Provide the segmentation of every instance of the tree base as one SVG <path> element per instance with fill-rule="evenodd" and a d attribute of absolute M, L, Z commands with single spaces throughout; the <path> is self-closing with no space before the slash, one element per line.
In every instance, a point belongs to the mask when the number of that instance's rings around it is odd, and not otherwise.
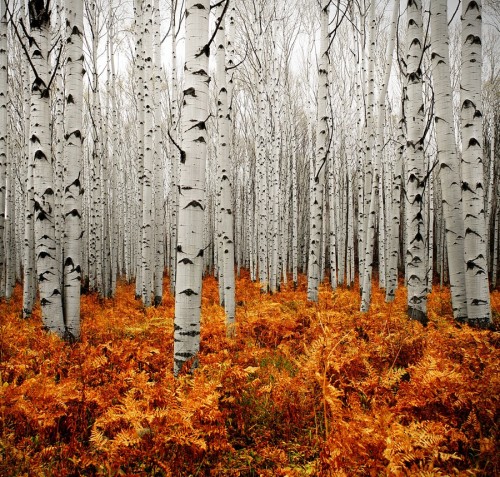
<path fill-rule="evenodd" d="M 407 313 L 410 319 L 412 319 L 420 322 L 423 326 L 427 326 L 429 320 L 428 319 L 426 314 L 420 310 L 415 308 L 409 307 L 408 308 Z"/>
<path fill-rule="evenodd" d="M 155 296 L 154 299 L 154 306 L 157 307 L 161 305 L 162 301 L 162 296 Z"/>

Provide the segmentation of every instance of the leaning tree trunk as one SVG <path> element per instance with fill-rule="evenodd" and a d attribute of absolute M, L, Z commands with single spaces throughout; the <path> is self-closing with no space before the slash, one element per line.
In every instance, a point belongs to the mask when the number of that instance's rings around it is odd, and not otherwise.
<path fill-rule="evenodd" d="M 408 0 L 408 9 L 407 13 L 408 27 L 407 40 L 408 44 L 406 60 L 407 68 L 407 111 L 406 119 L 407 123 L 406 176 L 406 260 L 408 275 L 408 316 L 423 323 L 427 322 L 427 279 L 425 265 L 425 218 L 424 191 L 426 183 L 424 177 L 424 138 L 422 82 L 422 57 L 423 51 L 422 7 L 421 0 Z"/>
<path fill-rule="evenodd" d="M 80 299 L 81 277 L 81 250 L 82 228 L 81 222 L 83 185 L 82 180 L 82 156 L 83 152 L 82 141 L 83 79 L 84 72 L 83 65 L 83 0 L 67 0 L 66 7 L 66 51 L 67 55 L 66 64 L 66 100 L 64 120 L 65 139 L 64 156 L 64 262 L 63 278 L 64 290 L 63 300 L 65 323 L 71 339 L 80 339 Z"/>
<path fill-rule="evenodd" d="M 467 0 L 462 3 L 462 65 L 461 88 L 462 172 L 463 212 L 465 229 L 464 244 L 466 269 L 465 276 L 467 295 L 467 320 L 471 325 L 486 326 L 491 323 L 491 314 L 488 279 L 487 256 L 487 236 L 484 207 L 482 132 L 481 69 L 482 62 L 481 17 L 481 0 Z"/>
<path fill-rule="evenodd" d="M 320 280 L 320 266 L 323 200 L 323 193 L 325 178 L 325 170 L 327 154 L 327 138 L 328 134 L 327 115 L 328 73 L 328 57 L 329 37 L 328 32 L 329 10 L 329 3 L 324 0 L 321 5 L 320 56 L 318 70 L 318 100 L 316 142 L 316 152 L 311 171 L 312 186 L 310 202 L 310 228 L 308 270 L 308 287 L 307 298 L 311 301 L 318 301 L 318 292 Z"/>
<path fill-rule="evenodd" d="M 34 196 L 36 261 L 43 323 L 46 328 L 62 337 L 64 333 L 64 324 L 61 294 L 60 265 L 57 260 L 54 219 L 55 203 L 54 205 L 53 163 L 51 152 L 50 121 L 50 81 L 48 56 L 49 54 L 50 18 L 43 2 L 30 1 L 30 25 L 31 29 L 30 48 L 31 63 L 35 69 L 31 92 L 30 143 L 30 154 L 33 158 Z"/>
<path fill-rule="evenodd" d="M 447 17 L 447 0 L 434 0 L 431 4 L 432 60 L 433 72 L 434 99 L 437 152 L 439 163 L 439 175 L 441 182 L 442 202 L 448 260 L 450 284 L 453 310 L 455 319 L 463 321 L 467 315 L 464 257 L 464 228 L 461 183 L 460 178 L 460 162 L 456 151 L 455 136 L 453 124 L 453 107 L 449 60 L 449 39 Z"/>
<path fill-rule="evenodd" d="M 175 294 L 174 347 L 174 374 L 178 375 L 185 362 L 195 359 L 191 366 L 195 366 L 200 343 L 200 325 L 203 258 L 204 252 L 203 233 L 205 202 L 205 171 L 207 152 L 207 139 L 206 122 L 209 116 L 208 109 L 209 96 L 208 65 L 209 47 L 207 43 L 209 23 L 210 0 L 186 0 L 186 29 L 184 97 L 184 105 L 181 123 L 182 135 L 182 147 L 179 184 L 179 204 L 177 258 L 177 269 Z"/>

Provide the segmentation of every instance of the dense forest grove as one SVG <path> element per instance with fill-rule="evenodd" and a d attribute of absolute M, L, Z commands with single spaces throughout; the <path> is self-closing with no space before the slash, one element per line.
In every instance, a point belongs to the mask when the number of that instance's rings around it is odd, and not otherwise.
<path fill-rule="evenodd" d="M 500 476 L 500 1 L 494 0 L 0 0 L 0 475 L 33 477 L 124 476 L 183 477 Z"/>

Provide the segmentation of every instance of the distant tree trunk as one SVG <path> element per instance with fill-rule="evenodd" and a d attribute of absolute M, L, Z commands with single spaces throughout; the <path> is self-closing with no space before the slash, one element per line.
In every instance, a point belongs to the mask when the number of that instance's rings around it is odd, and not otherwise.
<path fill-rule="evenodd" d="M 407 112 L 406 117 L 407 127 L 406 195 L 406 262 L 408 278 L 407 282 L 408 292 L 408 316 L 425 324 L 427 320 L 427 276 L 425 266 L 425 210 L 424 195 L 426 183 L 424 167 L 424 139 L 422 81 L 422 56 L 423 44 L 422 11 L 421 0 L 408 0 L 407 17 L 408 23 L 406 64 L 407 68 Z"/>
<path fill-rule="evenodd" d="M 327 147 L 328 128 L 327 117 L 328 73 L 328 55 L 329 37 L 328 33 L 329 11 L 329 2 L 322 0 L 320 10 L 320 55 L 318 69 L 318 100 L 316 142 L 316 150 L 315 159 L 312 163 L 311 178 L 313 182 L 310 201 L 310 227 L 308 273 L 308 289 L 307 296 L 308 300 L 317 302 L 320 279 L 321 241 L 323 205 L 323 194 L 325 178 L 325 169 L 328 152 Z"/>
<path fill-rule="evenodd" d="M 32 85 L 31 106 L 30 148 L 33 159 L 34 193 L 35 229 L 36 258 L 42 316 L 43 322 L 47 329 L 62 337 L 64 333 L 64 325 L 60 283 L 60 264 L 57 262 L 54 217 L 55 206 L 54 202 L 53 163 L 51 152 L 50 123 L 49 56 L 50 18 L 44 1 L 30 1 L 29 7 L 31 33 L 30 50 L 31 61 L 36 72 Z"/>
<path fill-rule="evenodd" d="M 464 244 L 466 269 L 465 276 L 467 295 L 467 323 L 478 326 L 488 326 L 491 322 L 491 313 L 488 280 L 487 257 L 487 237 L 484 207 L 482 132 L 483 117 L 482 112 L 481 84 L 482 48 L 482 0 L 465 0 L 462 4 L 462 70 L 460 91 L 461 95 L 462 159 L 462 181 L 463 207 L 465 231 Z"/>
<path fill-rule="evenodd" d="M 461 185 L 460 180 L 460 161 L 457 154 L 453 124 L 453 107 L 449 60 L 449 41 L 446 0 L 434 0 L 431 4 L 431 37 L 434 94 L 435 98 L 435 123 L 439 165 L 439 174 L 441 185 L 442 203 L 446 242 L 448 255 L 449 273 L 453 309 L 455 320 L 464 321 L 467 316 L 464 257 L 464 228 Z"/>
<path fill-rule="evenodd" d="M 177 250 L 177 270 L 175 296 L 174 347 L 174 374 L 178 375 L 185 363 L 194 359 L 192 366 L 196 367 L 200 341 L 200 325 L 203 258 L 205 246 L 203 242 L 203 232 L 205 201 L 205 171 L 207 152 L 207 139 L 206 122 L 208 118 L 208 62 L 209 50 L 207 46 L 210 0 L 186 0 L 186 29 L 184 99 L 184 106 L 181 124 L 182 134 L 182 147 L 179 188 L 179 231 Z"/>

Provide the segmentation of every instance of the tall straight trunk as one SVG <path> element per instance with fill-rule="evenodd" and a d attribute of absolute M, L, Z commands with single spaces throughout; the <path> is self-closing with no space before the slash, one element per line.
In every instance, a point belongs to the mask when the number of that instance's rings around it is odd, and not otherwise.
<path fill-rule="evenodd" d="M 177 270 L 175 294 L 174 345 L 174 374 L 178 375 L 185 363 L 194 360 L 191 364 L 196 367 L 200 341 L 200 327 L 202 276 L 204 255 L 203 231 L 205 202 L 205 172 L 207 153 L 207 139 L 206 122 L 208 118 L 208 64 L 209 48 L 207 44 L 209 25 L 210 0 L 186 0 L 186 26 L 184 100 L 185 101 L 181 123 L 182 135 L 182 147 L 179 189 L 179 231 L 177 250 Z"/>
<path fill-rule="evenodd" d="M 115 90 L 116 86 L 115 60 L 114 31 L 112 19 L 112 6 L 110 1 L 109 9 L 108 40 L 107 44 L 108 64 L 108 69 L 109 75 L 108 79 L 110 108 L 108 120 L 108 124 L 110 131 L 108 138 L 110 142 L 110 166 L 112 170 L 111 177 L 111 192 L 112 196 L 110 206 L 111 214 L 110 218 L 112 223 L 111 228 L 111 281 L 110 288 L 111 296 L 114 296 L 116 291 L 117 278 L 121 270 L 120 266 L 123 262 L 123 257 L 121 243 L 121 235 L 126 230 L 120 231 L 120 226 L 121 214 L 123 214 L 123 207 L 119 207 L 118 195 L 123 188 L 121 182 L 121 172 L 119 167 L 118 136 L 118 123 L 117 102 Z"/>
<path fill-rule="evenodd" d="M 143 39 L 144 15 L 144 0 L 134 0 L 134 27 L 136 40 L 135 61 L 135 77 L 137 92 L 137 162 L 139 194 L 139 200 L 138 229 L 140 233 L 138 238 L 135 242 L 140 244 L 137 250 L 135 266 L 136 270 L 136 285 L 135 290 L 136 298 L 141 298 L 144 292 L 143 285 L 143 257 L 143 251 L 146 251 L 143 246 L 143 218 L 144 180 L 145 132 L 145 101 L 144 80 L 145 52 Z"/>
<path fill-rule="evenodd" d="M 329 247 L 330 281 L 332 289 L 337 288 L 337 236 L 338 224 L 336 220 L 336 212 L 338 204 L 336 200 L 336 188 L 338 191 L 338 185 L 335 184 L 334 155 L 332 153 L 328 164 L 328 186 L 329 220 Z"/>
<path fill-rule="evenodd" d="M 51 155 L 50 120 L 50 92 L 48 88 L 50 82 L 48 57 L 49 53 L 50 23 L 50 18 L 44 2 L 31 3 L 30 14 L 31 40 L 30 58 L 36 72 L 32 85 L 31 96 L 30 137 L 30 154 L 33 158 L 35 233 L 35 248 L 41 307 L 43 323 L 46 328 L 62 337 L 64 333 L 64 325 L 60 283 L 60 264 L 57 260 L 54 218 L 55 204 L 54 205 L 53 160 Z"/>
<path fill-rule="evenodd" d="M 364 134 L 365 148 L 364 179 L 363 190 L 364 204 L 363 243 L 365 248 L 359 252 L 363 254 L 363 268 L 360 272 L 360 280 L 361 302 L 360 308 L 361 312 L 367 312 L 370 304 L 372 274 L 374 253 L 376 222 L 376 213 L 378 205 L 378 171 L 379 165 L 378 156 L 374 150 L 375 142 L 375 112 L 374 73 L 376 35 L 375 2 L 370 2 L 369 15 L 370 30 L 369 41 L 369 49 L 367 59 L 368 65 L 367 88 L 365 100 L 366 106 L 366 121 Z"/>
<path fill-rule="evenodd" d="M 294 286 L 296 288 L 298 284 L 298 197 L 297 174 L 297 138 L 295 125 L 293 125 L 292 135 L 291 182 L 292 196 L 291 219 L 292 223 L 291 227 L 292 239 L 292 274 Z"/>
<path fill-rule="evenodd" d="M 25 319 L 31 316 L 36 297 L 36 273 L 35 250 L 34 221 L 34 217 L 33 202 L 34 198 L 33 169 L 33 159 L 30 154 L 29 145 L 30 103 L 29 73 L 28 68 L 28 59 L 23 57 L 22 69 L 23 87 L 23 108 L 25 139 L 23 153 L 26 163 L 25 193 L 24 208 L 24 220 L 23 267 L 24 271 L 23 286 L 23 316 Z M 25 17 L 24 8 L 24 4 L 22 4 L 22 16 Z"/>
<path fill-rule="evenodd" d="M 141 249 L 142 301 L 145 307 L 151 306 L 151 301 L 153 277 L 152 263 L 153 253 L 153 230 L 152 215 L 153 200 L 152 196 L 153 188 L 153 138 L 154 134 L 153 127 L 153 90 L 154 78 L 152 44 L 152 3 L 148 0 L 144 5 L 142 29 L 142 41 L 144 52 L 143 88 L 144 94 L 144 157 L 142 179 L 143 192 L 142 197 L 142 234 Z"/>
<path fill-rule="evenodd" d="M 6 192 L 5 219 L 5 230 L 4 234 L 5 248 L 5 266 L 4 281 L 3 285 L 4 289 L 3 293 L 6 299 L 10 300 L 12 296 L 15 283 L 15 254 L 16 254 L 14 225 L 15 221 L 15 208 L 14 204 L 15 196 L 14 156 L 12 152 L 10 141 L 8 140 L 7 148 L 8 152 L 7 156 L 10 158 L 7 169 Z"/>
<path fill-rule="evenodd" d="M 467 295 L 467 323 L 479 326 L 488 326 L 491 322 L 491 314 L 488 279 L 487 256 L 487 236 L 484 207 L 482 128 L 483 121 L 481 91 L 482 41 L 482 0 L 465 0 L 462 4 L 462 71 L 460 92 L 461 96 L 462 162 L 462 185 L 464 222 L 465 228 L 464 244 L 466 269 L 465 276 Z"/>
<path fill-rule="evenodd" d="M 228 102 L 226 68 L 226 44 L 224 9 L 221 5 L 219 9 L 220 14 L 218 18 L 219 28 L 216 35 L 216 86 L 218 90 L 217 107 L 217 116 L 219 133 L 217 150 L 219 195 L 219 219 L 222 242 L 222 257 L 219 257 L 219 264 L 223 269 L 224 284 L 223 289 L 227 331 L 228 335 L 234 334 L 235 311 L 235 290 L 234 249 L 233 190 L 231 178 L 230 149 L 231 119 L 228 108 Z"/>
<path fill-rule="evenodd" d="M 4 291 L 2 286 L 4 269 L 5 257 L 4 232 L 5 228 L 6 186 L 7 174 L 8 150 L 8 119 L 7 115 L 8 97 L 8 69 L 7 40 L 7 14 L 5 2 L 0 2 L 0 297 L 4 295 Z"/>
<path fill-rule="evenodd" d="M 171 198 L 170 202 L 171 206 L 170 229 L 171 244 L 170 251 L 170 286 L 173 294 L 175 291 L 176 276 L 177 264 L 177 254 L 178 218 L 178 213 L 179 191 L 178 187 L 179 171 L 179 153 L 177 147 L 170 147 L 170 153 L 172 168 L 171 189 L 170 194 Z M 171 29 L 172 33 L 171 48 L 171 61 L 172 65 L 171 76 L 171 108 L 170 108 L 172 124 L 170 134 L 173 140 L 177 143 L 179 142 L 178 128 L 179 112 L 177 97 L 178 86 L 177 85 L 177 69 L 176 42 L 177 38 L 176 25 L 176 12 L 177 0 L 172 0 L 171 13 Z"/>
<path fill-rule="evenodd" d="M 83 151 L 82 142 L 83 78 L 83 0 L 67 0 L 66 7 L 66 78 L 64 127 L 65 133 L 64 166 L 64 259 L 63 282 L 64 286 L 63 303 L 66 327 L 71 339 L 80 339 L 80 299 L 81 277 L 81 239 L 82 235 L 81 214 L 83 189 L 82 184 L 82 155 Z"/>
<path fill-rule="evenodd" d="M 378 120 L 376 125 L 373 116 L 373 111 L 368 117 L 371 121 L 368 126 L 373 137 L 368 146 L 367 156 L 373 160 L 373 169 L 370 177 L 372 181 L 370 185 L 371 191 L 368 197 L 368 202 L 365 198 L 365 207 L 370 211 L 367 215 L 364 267 L 361 290 L 362 294 L 361 305 L 361 311 L 367 312 L 370 306 L 371 298 L 371 288 L 375 241 L 376 215 L 377 211 L 382 209 L 379 204 L 379 190 L 380 172 L 383 150 L 383 138 L 385 118 L 385 105 L 392 65 L 397 23 L 399 12 L 399 1 L 395 1 L 393 5 L 393 13 L 391 21 L 391 29 L 386 54 L 385 71 L 382 86 L 379 97 Z M 375 29 L 373 24 L 375 20 L 375 2 L 372 2 L 370 8 L 371 33 L 370 38 L 370 62 L 375 54 Z M 375 109 L 373 105 L 369 102 L 369 108 Z M 373 71 L 369 81 L 373 81 Z"/>
<path fill-rule="evenodd" d="M 316 144 L 316 152 L 310 173 L 312 182 L 312 187 L 310 201 L 310 226 L 308 272 L 308 283 L 307 300 L 317 302 L 320 279 L 321 241 L 323 209 L 323 192 L 325 180 L 325 169 L 328 152 L 327 147 L 328 128 L 327 117 L 328 73 L 328 57 L 329 37 L 328 33 L 329 11 L 329 2 L 322 0 L 320 10 L 320 55 L 318 69 L 318 98 Z"/>
<path fill-rule="evenodd" d="M 434 0 L 431 4 L 431 38 L 434 96 L 435 120 L 437 152 L 439 163 L 439 176 L 441 184 L 442 203 L 448 258 L 450 283 L 453 311 L 455 319 L 462 321 L 467 317 L 467 308 L 464 258 L 464 228 L 461 183 L 460 178 L 460 161 L 456 151 L 455 136 L 453 124 L 453 106 L 449 59 L 449 38 L 447 16 L 447 0 Z"/>
<path fill-rule="evenodd" d="M 261 284 L 261 291 L 266 293 L 269 289 L 268 232 L 268 178 L 266 150 L 266 106 L 268 102 L 265 87 L 265 76 L 263 46 L 263 39 L 261 34 L 258 43 L 259 70 L 256 80 L 258 84 L 258 119 L 256 140 L 257 168 L 257 196 L 256 213 L 258 214 L 256 222 L 258 232 L 257 251 L 259 280 Z"/>
<path fill-rule="evenodd" d="M 165 249 L 164 228 L 165 224 L 164 203 L 163 170 L 163 160 L 162 147 L 163 145 L 161 127 L 161 103 L 160 99 L 161 89 L 161 53 L 160 30 L 160 19 L 159 0 L 155 0 L 154 4 L 153 19 L 153 40 L 154 62 L 154 97 L 153 101 L 155 122 L 154 127 L 154 198 L 155 204 L 154 208 L 155 212 L 154 225 L 155 244 L 154 263 L 154 303 L 156 307 L 162 303 L 163 290 L 163 274 L 165 262 Z"/>
<path fill-rule="evenodd" d="M 410 318 L 415 319 L 423 323 L 427 322 L 427 278 L 425 266 L 425 254 L 426 250 L 425 233 L 425 221 L 426 205 L 424 201 L 424 195 L 426 183 L 424 167 L 424 140 L 422 74 L 423 35 L 422 22 L 422 7 L 421 0 L 408 0 L 407 17 L 408 26 L 406 63 L 407 67 L 407 112 L 406 117 L 407 125 L 406 172 L 405 176 L 406 190 L 405 214 L 406 220 L 406 254 L 408 298 L 408 314 Z"/>

